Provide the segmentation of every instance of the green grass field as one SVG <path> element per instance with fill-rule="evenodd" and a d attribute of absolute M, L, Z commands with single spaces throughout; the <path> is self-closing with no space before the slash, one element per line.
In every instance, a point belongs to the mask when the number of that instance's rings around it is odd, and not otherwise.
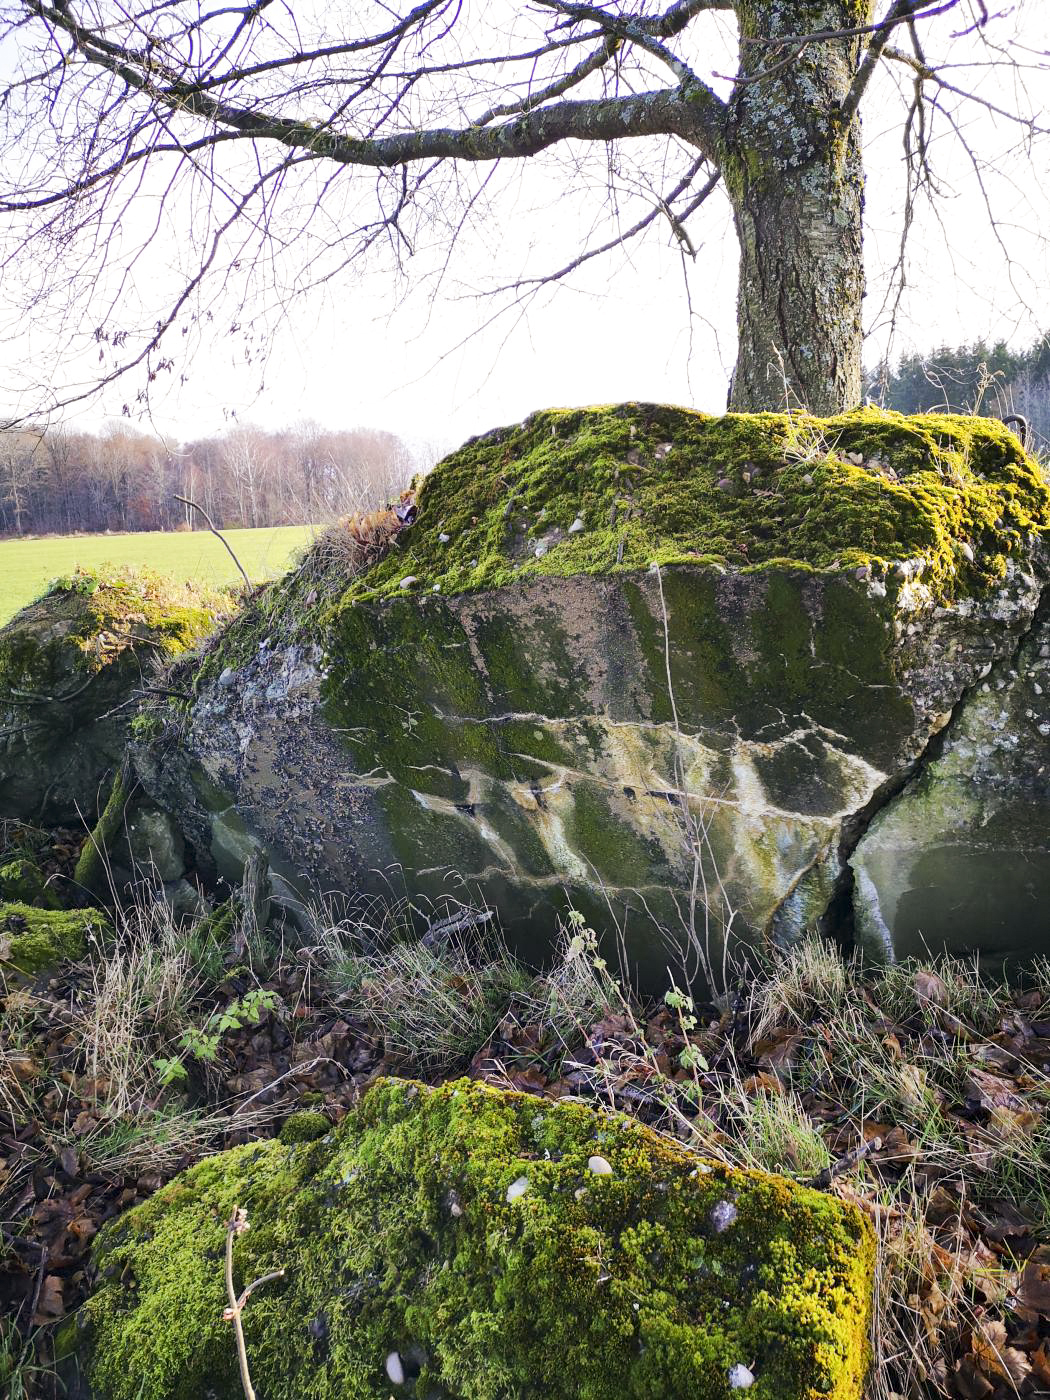
<path fill-rule="evenodd" d="M 227 552 L 209 531 L 177 533 L 162 532 L 51 537 L 23 540 L 0 540 L 0 625 L 44 591 L 51 579 L 69 575 L 76 567 L 128 566 L 146 568 L 182 581 L 196 581 L 217 584 L 239 581 L 239 575 Z M 253 582 L 261 582 L 285 570 L 297 550 L 312 539 L 313 527 L 288 527 L 231 530 L 223 532 Z"/>

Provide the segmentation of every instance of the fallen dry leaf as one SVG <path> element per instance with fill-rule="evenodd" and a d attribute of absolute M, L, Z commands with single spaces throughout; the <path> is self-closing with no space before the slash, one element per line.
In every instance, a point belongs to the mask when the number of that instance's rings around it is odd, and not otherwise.
<path fill-rule="evenodd" d="M 936 973 L 926 970 L 919 970 L 913 977 L 913 987 L 920 1002 L 926 1002 L 943 1007 L 948 1003 L 948 989 L 943 979 Z"/>
<path fill-rule="evenodd" d="M 33 1321 L 34 1326 L 43 1326 L 64 1315 L 65 1310 L 62 1279 L 53 1274 L 44 1277 Z"/>
<path fill-rule="evenodd" d="M 1024 1309 L 1031 1314 L 1050 1319 L 1050 1264 L 1031 1260 L 1022 1272 L 1019 1293 L 1019 1299 Z"/>
<path fill-rule="evenodd" d="M 988 1376 L 998 1376 L 1016 1385 L 1026 1379 L 1033 1367 L 1024 1353 L 1008 1345 L 1006 1327 L 1000 1320 L 988 1320 L 980 1323 L 971 1336 L 972 1352 L 981 1371 Z"/>

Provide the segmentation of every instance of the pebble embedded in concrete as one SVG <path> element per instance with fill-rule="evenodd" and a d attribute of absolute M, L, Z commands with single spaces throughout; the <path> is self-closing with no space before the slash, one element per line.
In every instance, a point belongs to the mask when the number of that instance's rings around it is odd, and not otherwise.
<path fill-rule="evenodd" d="M 530 1185 L 528 1178 L 523 1175 L 510 1184 L 506 1193 L 506 1199 L 509 1204 L 525 1195 L 529 1189 Z"/>
<path fill-rule="evenodd" d="M 390 1352 L 385 1359 L 385 1368 L 388 1378 L 393 1385 L 402 1386 L 405 1381 L 405 1373 L 400 1354 L 395 1350 Z"/>
<path fill-rule="evenodd" d="M 730 1200 L 724 1200 L 717 1203 L 710 1212 L 710 1221 L 716 1233 L 722 1233 L 736 1221 L 738 1214 L 737 1207 Z"/>

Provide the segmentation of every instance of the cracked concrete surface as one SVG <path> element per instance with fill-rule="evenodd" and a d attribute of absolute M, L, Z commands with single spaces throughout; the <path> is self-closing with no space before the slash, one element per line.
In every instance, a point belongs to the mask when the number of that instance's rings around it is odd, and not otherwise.
<path fill-rule="evenodd" d="M 1050 589 L 1046 590 L 1012 653 L 993 666 L 963 694 L 943 729 L 934 737 L 901 786 L 869 816 L 852 841 L 846 869 L 852 884 L 853 925 L 859 944 L 877 955 L 900 957 L 948 948 L 1003 960 L 1050 954 Z"/>
<path fill-rule="evenodd" d="M 542 580 L 485 594 L 389 600 L 355 607 L 350 629 L 303 646 L 261 645 L 251 660 L 202 690 L 177 748 L 161 740 L 139 748 L 137 763 L 147 791 L 178 815 L 199 856 L 233 879 L 246 851 L 262 847 L 291 885 L 370 891 L 405 889 L 417 901 L 470 898 L 496 906 L 511 940 L 529 947 L 571 902 L 598 925 L 623 927 L 635 962 L 659 971 L 666 962 L 665 934 L 790 939 L 825 913 L 847 869 L 858 871 L 858 920 L 876 908 L 897 943 L 892 872 L 902 860 L 890 814 L 914 800 L 937 743 L 964 766 L 963 720 L 1033 637 L 1039 583 L 1034 571 L 1015 568 L 995 597 L 944 609 L 907 585 L 883 597 L 852 577 L 784 571 L 726 575 L 680 565 L 656 574 Z M 988 767 L 995 746 L 974 740 Z"/>

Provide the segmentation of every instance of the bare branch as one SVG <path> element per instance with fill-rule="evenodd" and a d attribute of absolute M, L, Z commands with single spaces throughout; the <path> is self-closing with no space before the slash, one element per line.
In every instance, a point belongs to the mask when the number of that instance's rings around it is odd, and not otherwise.
<path fill-rule="evenodd" d="M 841 114 L 844 123 L 848 124 L 853 118 L 894 29 L 902 23 L 913 25 L 916 18 L 938 14 L 953 7 L 957 0 L 932 9 L 921 0 L 896 0 L 875 30 L 850 90 L 841 106 Z"/>
<path fill-rule="evenodd" d="M 226 549 L 245 582 L 246 588 L 250 590 L 252 586 L 250 579 L 229 542 L 215 525 L 210 515 L 201 505 L 189 498 L 173 492 L 175 500 L 198 512 L 204 519 L 210 532 L 216 536 Z"/>

